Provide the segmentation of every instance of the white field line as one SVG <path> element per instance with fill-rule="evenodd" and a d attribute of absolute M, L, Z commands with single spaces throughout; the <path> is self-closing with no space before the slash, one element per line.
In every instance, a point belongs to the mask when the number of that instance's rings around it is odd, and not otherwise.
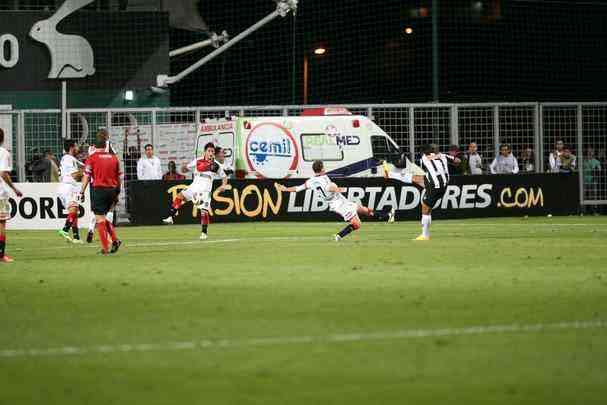
<path fill-rule="evenodd" d="M 261 337 L 257 338 L 231 339 L 204 339 L 189 341 L 165 343 L 103 345 L 91 346 L 67 346 L 50 348 L 12 349 L 0 350 L 0 358 L 20 358 L 66 356 L 81 356 L 89 354 L 109 354 L 116 353 L 188 351 L 209 349 L 266 347 L 321 343 L 367 342 L 372 341 L 464 336 L 466 335 L 505 334 L 578 330 L 587 329 L 600 329 L 607 328 L 607 321 L 599 320 L 592 321 L 579 321 L 552 323 L 473 326 L 458 328 L 428 329 L 412 329 L 388 332 L 354 333 L 333 334 L 322 336 Z"/>
<path fill-rule="evenodd" d="M 244 238 L 239 238 L 223 239 L 199 241 L 198 240 L 155 242 L 136 242 L 130 243 L 123 240 L 123 244 L 121 249 L 153 247 L 182 246 L 184 245 L 189 246 L 196 245 L 202 247 L 208 244 L 218 244 L 227 243 L 246 242 L 269 241 L 292 241 L 315 240 L 321 240 L 332 241 L 331 235 L 326 236 L 294 237 L 266 237 Z M 98 241 L 93 242 L 95 243 L 83 245 L 76 245 L 65 243 L 61 246 L 47 247 L 40 247 L 35 249 L 36 251 L 49 250 L 76 249 L 86 248 L 91 249 L 99 249 Z M 14 251 L 25 251 L 26 249 L 17 247 L 12 249 Z"/>

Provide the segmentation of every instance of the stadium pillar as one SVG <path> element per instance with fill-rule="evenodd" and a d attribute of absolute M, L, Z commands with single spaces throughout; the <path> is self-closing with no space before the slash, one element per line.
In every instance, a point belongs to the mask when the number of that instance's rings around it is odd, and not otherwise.
<path fill-rule="evenodd" d="M 439 101 L 439 76 L 440 72 L 439 57 L 439 0 L 432 0 L 432 76 L 432 96 L 433 102 L 438 103 Z"/>
<path fill-rule="evenodd" d="M 303 105 L 307 105 L 308 104 L 309 78 L 309 58 L 307 54 L 304 55 L 303 66 Z"/>
<path fill-rule="evenodd" d="M 583 106 L 579 103 L 577 107 L 576 120 L 576 140 L 577 142 L 576 146 L 577 150 L 577 170 L 579 185 L 579 200 L 581 205 L 580 209 L 584 205 L 585 199 L 584 174 L 584 153 L 583 146 L 584 148 L 583 137 Z"/>
<path fill-rule="evenodd" d="M 62 96 L 61 101 L 62 99 L 61 110 L 61 129 L 62 139 L 67 139 L 68 135 L 68 131 L 67 124 L 68 123 L 67 116 L 67 84 L 66 80 L 61 82 L 62 88 Z"/>

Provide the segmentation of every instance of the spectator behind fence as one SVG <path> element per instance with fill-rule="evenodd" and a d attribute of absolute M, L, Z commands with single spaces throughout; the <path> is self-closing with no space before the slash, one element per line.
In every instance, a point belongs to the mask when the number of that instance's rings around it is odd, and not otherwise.
<path fill-rule="evenodd" d="M 575 171 L 577 167 L 577 160 L 576 156 L 572 154 L 570 149 L 567 147 L 565 147 L 559 157 L 559 173 L 571 173 Z"/>
<path fill-rule="evenodd" d="M 531 147 L 526 147 L 523 151 L 520 161 L 520 166 L 523 173 L 531 173 L 535 172 L 535 158 L 533 150 Z"/>
<path fill-rule="evenodd" d="M 130 194 L 129 184 L 133 180 L 137 180 L 137 163 L 140 157 L 141 144 L 140 134 L 138 130 L 136 134 L 137 138 L 137 146 L 128 147 L 128 137 L 129 129 L 125 128 L 123 147 L 124 173 L 124 185 L 126 201 L 126 209 L 129 214 L 131 213 Z"/>
<path fill-rule="evenodd" d="M 450 145 L 449 149 L 448 154 L 454 158 L 454 160 L 449 162 L 451 166 L 450 173 L 453 175 L 464 175 L 468 174 L 468 162 L 466 156 L 462 153 L 457 145 Z"/>
<path fill-rule="evenodd" d="M 500 150 L 499 154 L 493 161 L 490 166 L 491 174 L 517 174 L 519 171 L 518 161 L 511 152 L 510 146 L 506 144 L 500 145 Z"/>
<path fill-rule="evenodd" d="M 180 181 L 185 179 L 185 176 L 177 172 L 176 162 L 174 161 L 169 161 L 168 166 L 168 172 L 163 175 L 162 179 L 165 181 Z"/>
<path fill-rule="evenodd" d="M 468 145 L 468 155 L 467 155 L 469 170 L 469 174 L 474 175 L 482 175 L 483 173 L 482 157 L 478 152 L 478 148 L 477 143 L 473 142 Z"/>
<path fill-rule="evenodd" d="M 145 152 L 144 156 L 139 159 L 137 165 L 137 176 L 138 180 L 161 180 L 163 176 L 162 169 L 162 165 L 160 159 L 156 156 L 154 156 L 154 152 L 152 144 L 147 144 L 144 148 Z"/>
<path fill-rule="evenodd" d="M 599 187 L 598 182 L 601 173 L 601 163 L 595 156 L 594 148 L 588 148 L 586 152 L 586 156 L 583 162 L 583 176 L 585 193 L 585 197 L 590 200 L 598 200 L 598 191 Z M 595 207 L 589 207 L 594 213 L 598 212 L 596 205 Z"/>
<path fill-rule="evenodd" d="M 43 183 L 50 182 L 51 167 L 50 162 L 47 158 L 41 155 L 37 149 L 33 149 L 32 152 L 32 157 L 30 161 L 26 164 L 26 171 L 29 175 L 32 182 Z"/>
<path fill-rule="evenodd" d="M 49 181 L 52 183 L 58 183 L 60 179 L 59 164 L 56 158 L 53 153 L 49 150 L 48 149 L 45 153 L 45 159 L 47 159 L 50 165 L 50 176 Z"/>
<path fill-rule="evenodd" d="M 549 158 L 549 162 L 550 172 L 554 173 L 558 173 L 560 170 L 560 157 L 563 152 L 565 146 L 563 140 L 557 140 L 554 151 L 550 153 Z"/>

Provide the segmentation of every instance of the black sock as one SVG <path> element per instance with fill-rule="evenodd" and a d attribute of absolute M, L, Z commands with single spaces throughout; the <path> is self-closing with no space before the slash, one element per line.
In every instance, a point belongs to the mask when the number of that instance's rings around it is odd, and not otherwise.
<path fill-rule="evenodd" d="M 6 243 L 5 239 L 1 239 L 3 240 L 0 240 L 0 258 L 3 258 L 5 255 L 5 247 Z"/>
<path fill-rule="evenodd" d="M 202 232 L 206 234 L 208 233 L 208 224 L 202 224 Z"/>
<path fill-rule="evenodd" d="M 63 230 L 65 232 L 69 232 L 69 231 L 72 226 L 72 224 L 70 220 L 68 219 L 65 224 Z"/>
<path fill-rule="evenodd" d="M 80 240 L 79 228 L 77 226 L 73 226 L 75 227 L 72 227 L 73 237 L 73 239 L 78 240 Z"/>
<path fill-rule="evenodd" d="M 343 238 L 355 230 L 354 226 L 350 224 L 349 223 L 346 227 L 341 230 L 338 234 L 341 238 Z"/>

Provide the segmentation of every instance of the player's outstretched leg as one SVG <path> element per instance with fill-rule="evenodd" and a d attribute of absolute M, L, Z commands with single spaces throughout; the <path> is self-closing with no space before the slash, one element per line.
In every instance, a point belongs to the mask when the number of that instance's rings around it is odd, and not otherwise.
<path fill-rule="evenodd" d="M 169 215 L 167 218 L 163 219 L 163 223 L 168 224 L 173 224 L 174 222 L 174 218 L 177 214 L 179 210 L 184 203 L 185 199 L 183 195 L 180 192 L 176 197 L 173 202 L 169 208 Z"/>
<path fill-rule="evenodd" d="M 376 211 L 372 209 L 363 206 L 359 206 L 356 212 L 360 215 L 377 218 L 377 219 L 389 222 L 390 223 L 394 222 L 395 213 L 394 208 L 388 210 L 380 211 Z"/>
<path fill-rule="evenodd" d="M 430 240 L 430 226 L 432 221 L 431 212 L 431 208 L 422 202 L 421 207 L 422 205 L 422 217 L 421 221 L 422 227 L 422 234 L 418 236 L 415 240 L 420 241 L 426 241 Z"/>
<path fill-rule="evenodd" d="M 344 228 L 337 234 L 335 236 L 335 241 L 339 241 L 354 231 L 360 229 L 361 225 L 360 219 L 356 216 L 355 217 L 351 219 L 348 225 Z"/>
<path fill-rule="evenodd" d="M 206 240 L 208 237 L 208 228 L 210 221 L 210 216 L 207 210 L 201 210 L 201 231 L 200 240 Z"/>

